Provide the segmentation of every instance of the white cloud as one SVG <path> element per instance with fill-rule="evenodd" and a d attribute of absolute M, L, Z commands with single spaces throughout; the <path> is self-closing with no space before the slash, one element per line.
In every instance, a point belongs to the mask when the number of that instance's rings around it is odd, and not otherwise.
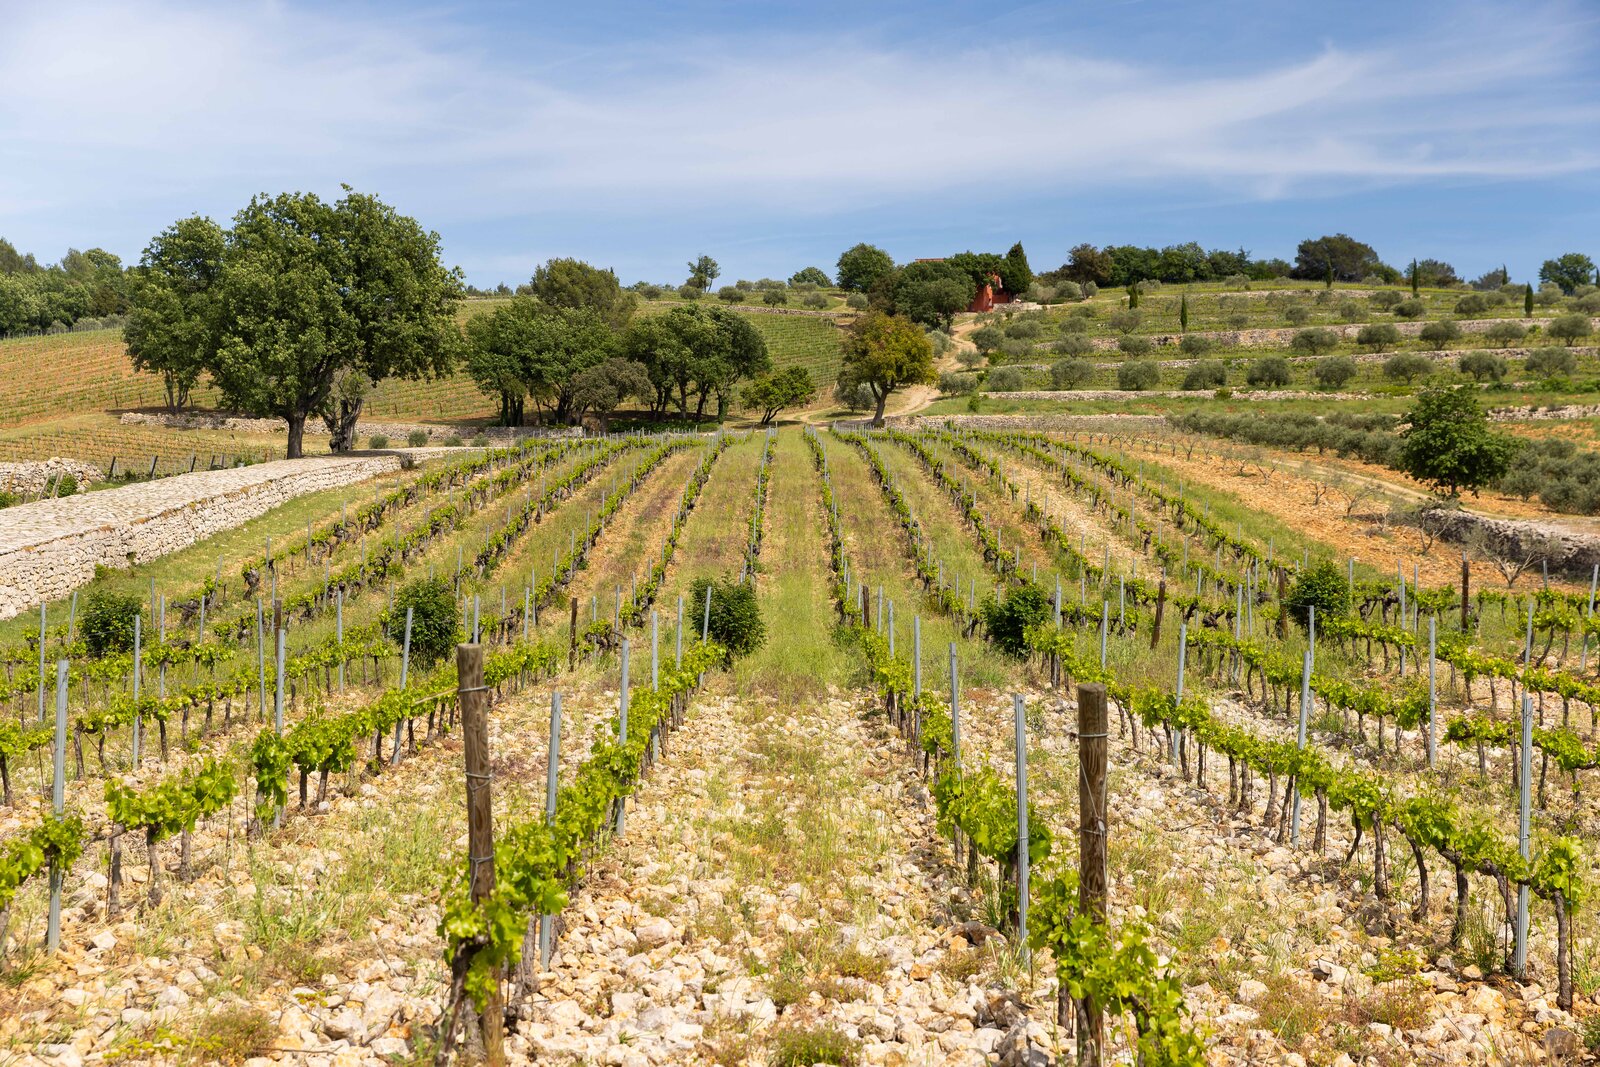
<path fill-rule="evenodd" d="M 1210 77 L 1027 44 L 924 51 L 844 38 L 704 38 L 608 53 L 507 58 L 443 19 L 380 24 L 272 3 L 196 6 L 150 0 L 100 5 L 17 5 L 0 0 L 0 218 L 47 217 L 115 203 L 227 212 L 255 189 L 310 188 L 333 192 L 340 180 L 376 190 L 432 223 L 526 215 L 531 209 L 646 213 L 669 206 L 761 205 L 807 216 L 973 186 L 997 195 L 1154 182 L 1204 183 L 1263 198 L 1348 184 L 1539 176 L 1594 169 L 1600 159 L 1582 135 L 1598 117 L 1590 101 L 1554 108 L 1545 88 L 1585 59 L 1585 31 L 1559 9 L 1457 21 L 1457 31 L 1372 51 L 1326 46 L 1310 57 L 1264 57 L 1253 72 Z"/>

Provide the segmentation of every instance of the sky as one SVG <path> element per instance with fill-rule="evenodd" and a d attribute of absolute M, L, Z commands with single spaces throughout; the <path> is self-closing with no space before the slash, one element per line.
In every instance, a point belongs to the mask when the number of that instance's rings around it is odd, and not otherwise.
<path fill-rule="evenodd" d="M 809 264 L 831 271 L 841 251 L 861 240 L 882 246 L 899 260 L 1024 244 L 1036 271 L 1059 266 L 1073 245 L 1199 243 L 1291 259 L 1300 239 L 1342 231 L 1370 243 L 1391 264 L 1434 256 L 1469 277 L 1505 264 L 1519 281 L 1566 250 L 1600 254 L 1600 1 L 1508 4 L 1277 0 L 1105 0 L 1023 4 L 820 0 L 810 3 L 382 3 L 130 0 L 57 4 L 0 0 L 0 236 L 50 262 L 70 248 L 104 247 L 131 262 L 161 228 L 194 213 L 226 221 L 255 194 L 305 190 L 336 199 L 343 183 L 374 194 L 441 235 L 445 261 L 479 286 L 525 281 L 540 261 L 567 255 L 615 269 L 622 280 L 680 283 L 697 254 L 714 256 L 726 280 L 784 277 Z"/>

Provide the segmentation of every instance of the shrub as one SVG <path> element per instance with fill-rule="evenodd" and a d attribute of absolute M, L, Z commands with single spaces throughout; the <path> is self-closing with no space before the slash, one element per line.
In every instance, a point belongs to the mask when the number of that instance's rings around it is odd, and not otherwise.
<path fill-rule="evenodd" d="M 711 595 L 709 631 L 710 638 L 727 649 L 732 659 L 754 651 L 764 645 L 766 634 L 759 603 L 753 589 L 748 585 L 729 578 L 711 578 L 703 577 L 695 580 L 691 587 L 689 602 L 694 605 L 696 621 L 701 617 L 709 588 Z"/>
<path fill-rule="evenodd" d="M 1322 618 L 1346 615 L 1350 611 L 1351 593 L 1345 572 L 1334 561 L 1325 559 L 1319 561 L 1297 576 L 1291 585 L 1284 602 L 1294 619 L 1302 626 L 1308 625 L 1310 607 L 1315 607 L 1317 615 Z"/>
<path fill-rule="evenodd" d="M 734 286 L 724 286 L 719 289 L 717 293 L 718 299 L 730 304 L 738 303 L 745 298 L 745 293 L 740 289 Z"/>
<path fill-rule="evenodd" d="M 1058 301 L 1078 301 L 1083 299 L 1083 289 L 1078 283 L 1071 281 L 1062 281 L 1055 286 L 1055 296 Z"/>
<path fill-rule="evenodd" d="M 1592 291 L 1574 300 L 1572 306 L 1587 315 L 1593 315 L 1600 312 L 1600 292 L 1593 291 L 1593 287 L 1589 287 Z"/>
<path fill-rule="evenodd" d="M 688 301 L 692 301 L 699 300 L 703 294 L 701 290 L 697 287 L 685 284 L 679 287 L 677 291 L 679 298 Z"/>
<path fill-rule="evenodd" d="M 1156 388 L 1160 379 L 1159 367 L 1154 361 L 1146 359 L 1135 359 L 1120 365 L 1117 372 L 1117 382 L 1120 389 L 1132 391 L 1145 391 Z"/>
<path fill-rule="evenodd" d="M 652 301 L 659 300 L 663 294 L 663 289 L 659 286 L 652 284 L 643 284 L 638 287 L 638 291 L 643 298 L 648 301 Z"/>
<path fill-rule="evenodd" d="M 1450 342 L 1459 338 L 1461 334 L 1459 326 L 1452 320 L 1441 320 L 1435 322 L 1431 322 L 1423 326 L 1418 335 L 1420 340 L 1434 350 L 1439 351 L 1446 347 Z"/>
<path fill-rule="evenodd" d="M 823 294 L 819 292 L 811 292 L 804 295 L 802 299 L 802 304 L 806 307 L 819 310 L 827 307 L 829 303 L 828 298 Z"/>
<path fill-rule="evenodd" d="M 1018 318 L 1004 326 L 1004 332 L 1007 337 L 1014 338 L 1031 339 L 1040 337 L 1044 331 L 1043 323 L 1036 318 Z"/>
<path fill-rule="evenodd" d="M 379 433 L 370 435 L 368 442 L 368 447 L 374 449 L 380 449 L 387 448 L 389 443 L 389 438 L 383 434 Z"/>
<path fill-rule="evenodd" d="M 1119 338 L 1117 344 L 1119 351 L 1131 357 L 1140 357 L 1148 355 L 1153 347 L 1150 339 L 1142 336 L 1129 334 Z"/>
<path fill-rule="evenodd" d="M 1031 359 L 1035 353 L 1032 343 L 1021 339 L 1008 338 L 1002 341 L 997 352 L 993 354 L 994 361 L 999 362 L 1025 361 Z"/>
<path fill-rule="evenodd" d="M 1250 320 L 1248 315 L 1243 313 L 1233 313 L 1225 317 L 1225 322 L 1232 330 L 1241 331 L 1248 327 Z"/>
<path fill-rule="evenodd" d="M 407 440 L 408 447 L 423 447 L 428 445 L 430 437 L 427 431 L 420 430 L 414 430 L 408 433 Z"/>
<path fill-rule="evenodd" d="M 19 494 L 9 490 L 0 490 L 0 509 L 10 507 L 22 502 Z"/>
<path fill-rule="evenodd" d="M 1413 298 L 1402 301 L 1394 306 L 1392 310 L 1396 317 L 1412 320 L 1420 318 L 1427 312 L 1426 304 L 1420 299 Z"/>
<path fill-rule="evenodd" d="M 1390 310 L 1400 303 L 1405 298 L 1398 290 L 1383 290 L 1373 294 L 1370 298 L 1370 302 L 1373 307 L 1380 310 Z"/>
<path fill-rule="evenodd" d="M 1505 346 L 1513 345 L 1523 340 L 1527 330 L 1520 324 L 1509 320 L 1504 320 L 1493 324 L 1486 329 L 1484 335 L 1490 341 Z"/>
<path fill-rule="evenodd" d="M 762 298 L 764 303 L 769 306 L 782 306 L 788 304 L 788 294 L 786 290 L 780 289 L 770 289 L 765 291 Z"/>
<path fill-rule="evenodd" d="M 975 374 L 967 373 L 951 373 L 947 372 L 941 374 L 939 378 L 939 387 L 941 394 L 948 396 L 961 396 L 970 394 L 977 386 L 978 378 Z"/>
<path fill-rule="evenodd" d="M 948 352 L 954 345 L 954 341 L 951 336 L 943 331 L 934 329 L 924 331 L 930 342 L 935 356 L 941 356 Z"/>
<path fill-rule="evenodd" d="M 1291 348 L 1296 351 L 1315 356 L 1331 351 L 1338 346 L 1340 338 L 1335 331 L 1323 328 L 1314 328 L 1297 331 L 1291 342 Z"/>
<path fill-rule="evenodd" d="M 1354 299 L 1344 299 L 1335 305 L 1335 314 L 1342 322 L 1351 323 L 1359 321 L 1364 316 L 1361 307 Z"/>
<path fill-rule="evenodd" d="M 1206 359 L 1195 362 L 1187 371 L 1182 383 L 1182 388 L 1187 391 L 1203 390 L 1220 388 L 1226 384 L 1226 368 L 1217 360 Z"/>
<path fill-rule="evenodd" d="M 1453 309 L 1455 314 L 1469 316 L 1482 314 L 1488 310 L 1489 302 L 1485 294 L 1473 292 L 1463 296 L 1456 302 Z"/>
<path fill-rule="evenodd" d="M 1550 307 L 1559 303 L 1564 294 L 1559 285 L 1547 282 L 1541 285 L 1534 295 L 1534 301 L 1537 306 L 1544 307 Z"/>
<path fill-rule="evenodd" d="M 968 348 L 963 348 L 956 353 L 956 359 L 964 368 L 971 369 L 975 368 L 984 361 L 984 356 L 976 350 Z"/>
<path fill-rule="evenodd" d="M 1094 350 L 1092 342 L 1086 337 L 1080 334 L 1065 334 L 1053 345 L 1053 351 L 1057 354 L 1072 357 L 1084 357 Z"/>
<path fill-rule="evenodd" d="M 1089 361 L 1078 358 L 1069 358 L 1057 362 L 1050 368 L 1050 377 L 1052 386 L 1057 389 L 1077 389 L 1092 378 L 1096 368 Z"/>
<path fill-rule="evenodd" d="M 392 608 L 387 608 L 380 614 L 380 624 L 386 636 L 399 648 L 404 642 L 407 608 L 413 614 L 410 643 L 411 658 L 424 670 L 445 660 L 457 642 L 464 639 L 459 626 L 456 602 L 450 583 L 441 577 L 415 579 L 397 591 Z"/>
<path fill-rule="evenodd" d="M 1005 339 L 1005 332 L 999 327 L 990 323 L 971 332 L 970 339 L 980 353 L 987 354 L 997 349 Z"/>
<path fill-rule="evenodd" d="M 1291 380 L 1291 368 L 1287 360 L 1279 356 L 1268 356 L 1256 359 L 1248 369 L 1246 377 L 1249 384 L 1254 387 L 1273 388 L 1287 386 Z"/>
<path fill-rule="evenodd" d="M 62 472 L 56 479 L 55 493 L 56 497 L 66 497 L 78 493 L 79 485 L 77 479 L 71 472 Z"/>
<path fill-rule="evenodd" d="M 985 380 L 985 390 L 991 392 L 1008 392 L 1021 390 L 1024 386 L 1023 372 L 1019 367 L 1009 366 L 1002 366 L 990 371 Z"/>
<path fill-rule="evenodd" d="M 463 442 L 461 437 L 457 434 L 452 433 L 444 438 L 443 444 L 448 447 L 457 447 L 461 446 Z"/>
<path fill-rule="evenodd" d="M 140 615 L 142 602 L 139 596 L 113 593 L 103 590 L 94 590 L 87 595 L 79 624 L 90 656 L 97 658 L 110 654 L 125 652 L 132 650 L 135 620 Z"/>
<path fill-rule="evenodd" d="M 486 434 L 481 432 L 474 435 L 471 439 L 470 444 L 475 447 L 487 447 L 490 442 Z"/>
<path fill-rule="evenodd" d="M 1310 308 L 1302 304 L 1292 304 L 1285 308 L 1283 315 L 1286 322 L 1292 326 L 1301 326 L 1310 320 L 1312 312 Z"/>
<path fill-rule="evenodd" d="M 1403 382 L 1409 385 L 1418 377 L 1425 377 L 1431 374 L 1434 368 L 1432 360 L 1417 353 L 1398 353 L 1389 357 L 1383 364 L 1383 373 L 1389 379 Z"/>
<path fill-rule="evenodd" d="M 1137 330 L 1142 322 L 1142 313 L 1135 309 L 1124 309 L 1113 313 L 1108 320 L 1109 325 L 1119 333 L 1129 334 Z"/>
<path fill-rule="evenodd" d="M 1194 357 L 1204 356 L 1212 351 L 1215 346 L 1214 341 L 1210 338 L 1196 334 L 1185 334 L 1180 341 L 1179 348 L 1184 355 Z"/>
<path fill-rule="evenodd" d="M 1527 373 L 1544 378 L 1565 377 L 1575 373 L 1577 360 L 1574 354 L 1562 348 L 1545 347 L 1532 350 L 1524 360 Z"/>
<path fill-rule="evenodd" d="M 1364 325 L 1357 332 L 1357 343 L 1374 351 L 1397 344 L 1402 339 L 1399 331 L 1393 324 L 1382 323 Z"/>
<path fill-rule="evenodd" d="M 846 305 L 852 309 L 857 310 L 865 310 L 869 305 L 869 300 L 864 294 L 858 293 L 851 293 L 846 299 Z"/>
<path fill-rule="evenodd" d="M 1568 314 L 1555 317 L 1546 328 L 1546 333 L 1551 337 L 1569 345 L 1582 338 L 1588 337 L 1593 330 L 1588 316 L 1581 314 Z"/>
<path fill-rule="evenodd" d="M 1504 358 L 1489 352 L 1478 351 L 1465 354 L 1459 359 L 1459 367 L 1462 372 L 1470 375 L 1477 381 L 1492 380 L 1499 383 L 1507 374 L 1507 364 Z"/>
<path fill-rule="evenodd" d="M 1318 361 L 1313 371 L 1313 377 L 1319 387 L 1327 389 L 1339 389 L 1357 375 L 1357 367 L 1353 358 L 1343 355 L 1327 356 Z"/>
<path fill-rule="evenodd" d="M 1031 584 L 1012 587 L 1007 590 L 1002 601 L 997 601 L 991 596 L 986 599 L 982 607 L 985 626 L 990 640 L 1008 655 L 1019 658 L 1027 654 L 1025 631 L 1029 627 L 1041 624 L 1052 616 L 1052 605 L 1042 590 Z"/>

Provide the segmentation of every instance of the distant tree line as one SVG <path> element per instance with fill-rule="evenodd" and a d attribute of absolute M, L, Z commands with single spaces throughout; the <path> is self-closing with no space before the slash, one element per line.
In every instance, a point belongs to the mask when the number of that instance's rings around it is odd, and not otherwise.
<path fill-rule="evenodd" d="M 128 278 L 118 257 L 97 247 L 84 251 L 70 249 L 58 264 L 41 265 L 32 253 L 21 253 L 8 241 L 0 237 L 0 336 L 70 328 L 83 319 L 97 319 L 124 314 L 128 308 Z"/>

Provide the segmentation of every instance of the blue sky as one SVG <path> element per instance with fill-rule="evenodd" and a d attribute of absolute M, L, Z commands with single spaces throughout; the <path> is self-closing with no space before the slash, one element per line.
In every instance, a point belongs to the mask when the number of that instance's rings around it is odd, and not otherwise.
<path fill-rule="evenodd" d="M 304 4 L 300 3 L 0 3 L 0 236 L 51 261 L 70 247 L 103 246 L 131 261 L 161 227 L 191 212 L 226 219 L 257 191 L 310 190 L 336 197 L 341 181 L 377 194 L 442 235 L 446 257 L 478 285 L 525 280 L 539 261 L 568 254 L 616 269 L 624 280 L 682 281 L 686 260 L 709 252 L 729 279 L 784 276 L 809 263 L 830 269 L 841 250 L 864 239 L 903 259 L 1024 243 L 1037 270 L 1057 266 L 1077 242 L 1167 244 L 1188 240 L 1290 258 L 1300 238 L 1342 230 L 1371 243 L 1392 263 L 1434 255 L 1470 276 L 1505 263 L 1519 280 L 1562 251 L 1600 252 L 1600 3 L 1137 2 L 1027 4 L 851 3 Z"/>

